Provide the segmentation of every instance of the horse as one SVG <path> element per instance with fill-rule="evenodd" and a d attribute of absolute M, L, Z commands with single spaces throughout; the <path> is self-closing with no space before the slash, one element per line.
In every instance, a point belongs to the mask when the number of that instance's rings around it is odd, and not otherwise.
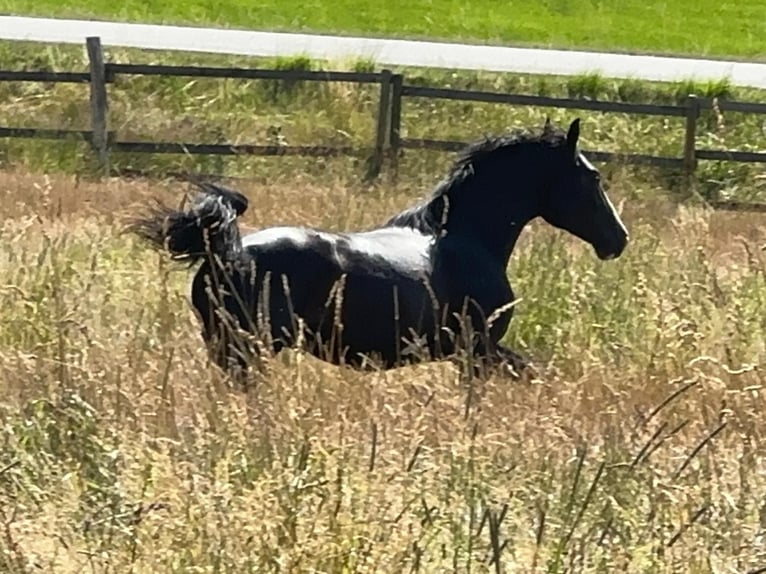
<path fill-rule="evenodd" d="M 373 229 L 339 234 L 308 227 L 271 227 L 242 236 L 237 220 L 250 206 L 245 195 L 216 183 L 195 181 L 199 190 L 188 207 L 176 209 L 159 203 L 131 221 L 127 229 L 154 247 L 191 266 L 201 264 L 191 283 L 191 301 L 202 326 L 202 336 L 216 364 L 228 374 L 245 373 L 249 365 L 264 370 L 263 354 L 273 356 L 288 347 L 299 347 L 325 361 L 354 368 L 394 368 L 409 363 L 457 357 L 460 349 L 467 350 L 473 365 L 484 365 L 484 374 L 503 366 L 516 378 L 530 363 L 500 342 L 511 322 L 515 297 L 505 270 L 522 230 L 532 220 L 538 217 L 590 244 L 601 261 L 619 257 L 627 246 L 629 234 L 602 186 L 600 174 L 579 149 L 580 118 L 576 118 L 565 132 L 547 120 L 542 130 L 522 131 L 483 139 L 466 147 L 428 197 Z"/>

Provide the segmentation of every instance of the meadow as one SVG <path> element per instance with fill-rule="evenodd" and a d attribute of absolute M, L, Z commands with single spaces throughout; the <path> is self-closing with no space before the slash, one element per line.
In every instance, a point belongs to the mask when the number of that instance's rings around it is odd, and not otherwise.
<path fill-rule="evenodd" d="M 90 0 L 78 3 L 63 3 L 52 0 L 0 0 L 0 12 L 17 15 L 111 19 L 134 22 L 208 25 L 263 30 L 303 31 L 390 37 L 422 38 L 550 47 L 681 54 L 693 56 L 733 57 L 764 60 L 766 55 L 763 39 L 766 34 L 766 4 L 757 0 L 730 2 L 701 0 L 692 4 L 678 0 L 647 2 L 636 0 L 547 0 L 540 2 L 477 0 L 430 0 L 426 2 L 327 0 L 270 0 L 256 3 L 228 0 L 213 3 L 197 0 L 159 3 L 137 0 L 116 3 L 103 0 Z"/>
<path fill-rule="evenodd" d="M 188 300 L 189 273 L 122 232 L 125 219 L 156 199 L 178 203 L 187 186 L 158 177 L 169 167 L 223 173 L 251 199 L 242 223 L 248 229 L 288 223 L 343 230 L 373 227 L 426 194 L 451 162 L 451 155 L 421 152 L 405 153 L 399 178 L 364 181 L 365 156 L 342 159 L 240 159 L 127 156 L 112 158 L 118 167 L 157 169 L 156 179 L 95 178 L 91 153 L 82 145 L 10 140 L 0 149 L 0 572 L 48 572 L 660 572 L 757 574 L 766 570 L 766 433 L 763 365 L 766 358 L 766 228 L 763 214 L 711 211 L 698 199 L 712 196 L 764 200 L 766 181 L 763 167 L 703 161 L 695 190 L 682 196 L 676 173 L 660 170 L 604 166 L 609 192 L 631 231 L 632 243 L 617 261 L 601 262 L 583 242 L 537 221 L 523 234 L 508 271 L 520 301 L 505 341 L 537 363 L 539 376 L 521 383 L 498 375 L 483 382 L 466 380 L 448 363 L 435 363 L 370 374 L 334 367 L 293 351 L 273 360 L 271 376 L 243 393 L 209 363 Z M 376 93 L 353 86 L 131 78 L 110 87 L 111 121 L 122 136 L 193 140 L 268 141 L 369 145 L 375 125 Z M 756 100 L 764 95 L 720 83 L 659 85 L 590 76 L 570 79 L 411 70 L 416 83 L 631 101 L 676 102 L 688 93 Z M 575 113 L 542 109 L 424 101 L 406 104 L 403 121 L 410 137 L 471 138 L 516 127 L 541 126 L 547 113 L 562 124 Z M 87 86 L 1 84 L 0 125 L 88 128 Z M 680 155 L 683 121 L 581 112 L 585 147 Z M 763 125 L 751 115 L 710 113 L 700 120 L 700 141 L 714 147 L 760 149 Z M 84 67 L 83 49 L 0 44 L 1 66 L 72 70 Z M 180 63 L 187 55 L 109 51 L 112 61 Z M 195 63 L 254 65 L 254 60 L 195 56 Z M 320 65 L 298 58 L 265 64 L 306 68 Z M 370 69 L 372 62 L 347 62 L 348 69 Z"/>
<path fill-rule="evenodd" d="M 0 448 L 0 569 L 9 572 L 309 572 L 755 572 L 766 564 L 763 361 L 766 356 L 766 232 L 760 215 L 724 213 L 677 205 L 647 187 L 653 201 L 629 201 L 636 181 L 615 172 L 609 184 L 634 237 L 622 259 L 604 264 L 584 244 L 539 222 L 525 233 L 508 271 L 521 298 L 507 340 L 539 364 L 541 376 L 526 383 L 499 377 L 468 384 L 451 365 L 439 363 L 366 374 L 330 366 L 296 352 L 275 359 L 271 377 L 245 393 L 233 388 L 207 360 L 187 298 L 189 274 L 121 233 L 123 218 L 154 197 L 176 202 L 185 186 L 161 182 L 113 180 L 98 183 L 64 175 L 43 176 L 16 171 L 3 173 L 0 314 L 0 408 L 4 436 Z M 338 229 L 368 228 L 409 203 L 423 191 L 405 184 L 360 189 L 342 181 L 321 185 L 298 173 L 267 184 L 240 184 L 254 206 L 242 222 L 248 228 L 288 222 Z"/>

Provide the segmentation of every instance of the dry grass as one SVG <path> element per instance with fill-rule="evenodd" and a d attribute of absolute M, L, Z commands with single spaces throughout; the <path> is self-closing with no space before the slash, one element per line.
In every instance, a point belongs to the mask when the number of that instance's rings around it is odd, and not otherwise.
<path fill-rule="evenodd" d="M 118 232 L 120 218 L 149 196 L 177 197 L 179 186 L 115 181 L 102 184 L 5 172 L 1 194 L 0 321 L 0 570 L 11 572 L 402 572 L 749 572 L 766 565 L 766 437 L 762 366 L 766 353 L 766 227 L 762 216 L 715 213 L 630 200 L 623 206 L 634 240 L 624 258 L 605 265 L 573 239 L 539 224 L 524 235 L 510 270 L 521 301 L 508 340 L 550 366 L 544 379 L 525 385 L 497 377 L 471 389 L 473 404 L 466 414 L 467 390 L 451 366 L 438 364 L 370 374 L 335 368 L 294 352 L 276 360 L 273 375 L 248 395 L 233 391 L 207 361 L 186 297 L 188 277 Z M 421 193 L 403 187 L 388 192 L 309 184 L 298 177 L 268 186 L 242 185 L 253 205 L 244 222 L 248 227 L 293 222 L 335 228 L 356 228 L 376 224 Z M 619 198 L 634 197 L 633 181 L 616 178 L 611 192 Z"/>

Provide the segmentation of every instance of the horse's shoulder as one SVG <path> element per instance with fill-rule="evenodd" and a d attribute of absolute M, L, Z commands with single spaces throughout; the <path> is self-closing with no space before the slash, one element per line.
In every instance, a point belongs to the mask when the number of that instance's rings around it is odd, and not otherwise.
<path fill-rule="evenodd" d="M 505 266 L 489 253 L 481 243 L 470 238 L 466 238 L 454 235 L 448 234 L 440 238 L 433 251 L 434 269 L 439 275 L 444 274 L 457 280 L 462 284 L 483 283 L 505 284 L 508 280 Z"/>
<path fill-rule="evenodd" d="M 477 238 L 450 233 L 447 233 L 440 237 L 435 247 L 437 253 L 445 256 L 466 258 L 481 264 L 483 264 L 489 260 L 490 255 L 484 246 Z"/>

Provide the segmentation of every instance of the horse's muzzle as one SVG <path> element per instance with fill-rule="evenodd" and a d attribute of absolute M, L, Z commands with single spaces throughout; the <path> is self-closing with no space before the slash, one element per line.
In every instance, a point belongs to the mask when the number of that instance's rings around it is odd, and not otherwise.
<path fill-rule="evenodd" d="M 606 261 L 618 258 L 624 251 L 629 241 L 629 237 L 627 232 L 612 240 L 594 248 L 599 259 Z"/>

